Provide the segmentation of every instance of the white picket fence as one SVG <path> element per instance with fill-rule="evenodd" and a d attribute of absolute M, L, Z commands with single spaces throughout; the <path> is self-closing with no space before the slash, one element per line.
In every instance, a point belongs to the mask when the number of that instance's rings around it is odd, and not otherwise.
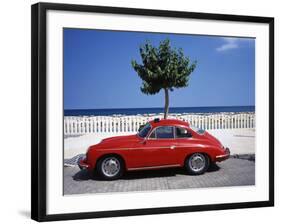
<path fill-rule="evenodd" d="M 161 117 L 159 116 L 93 116 L 64 116 L 64 136 L 74 135 L 78 135 L 92 133 L 108 133 L 137 132 L 140 125 L 144 124 L 148 121 Z M 255 128 L 255 113 L 219 113 L 217 114 L 212 114 L 200 115 L 196 114 L 188 115 L 170 115 L 169 118 L 173 118 L 182 120 L 187 121 L 193 126 L 208 130 L 213 129 L 225 129 L 248 128 Z"/>

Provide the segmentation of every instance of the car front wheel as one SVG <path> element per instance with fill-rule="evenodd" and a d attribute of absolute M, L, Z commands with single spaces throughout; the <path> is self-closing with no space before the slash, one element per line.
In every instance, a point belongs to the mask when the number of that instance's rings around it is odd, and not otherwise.
<path fill-rule="evenodd" d="M 185 166 L 188 172 L 193 175 L 199 175 L 205 173 L 205 172 L 209 167 L 209 157 L 201 153 L 195 153 L 188 157 L 188 158 L 185 163 Z"/>
<path fill-rule="evenodd" d="M 119 157 L 115 156 L 106 156 L 98 161 L 97 166 L 97 170 L 100 176 L 105 179 L 108 180 L 113 180 L 117 179 L 122 176 L 123 172 L 123 162 Z"/>

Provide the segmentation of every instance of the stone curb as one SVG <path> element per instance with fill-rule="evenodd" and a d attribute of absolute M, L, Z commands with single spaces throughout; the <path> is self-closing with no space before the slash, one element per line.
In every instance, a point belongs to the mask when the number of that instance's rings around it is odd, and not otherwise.
<path fill-rule="evenodd" d="M 229 158 L 242 159 L 247 160 L 255 162 L 255 154 L 233 154 L 229 156 L 231 157 Z"/>

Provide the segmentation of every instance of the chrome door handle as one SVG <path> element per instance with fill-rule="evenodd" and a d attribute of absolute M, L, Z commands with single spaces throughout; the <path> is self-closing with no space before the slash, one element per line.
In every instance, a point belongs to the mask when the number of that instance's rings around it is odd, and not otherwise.
<path fill-rule="evenodd" d="M 175 149 L 177 147 L 173 145 L 169 147 L 171 148 L 169 149 Z"/>

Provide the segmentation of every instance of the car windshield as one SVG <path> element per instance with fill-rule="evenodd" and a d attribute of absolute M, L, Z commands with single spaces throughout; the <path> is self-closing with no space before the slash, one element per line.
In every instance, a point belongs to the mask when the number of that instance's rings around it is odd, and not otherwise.
<path fill-rule="evenodd" d="M 151 126 L 148 122 L 143 128 L 142 127 L 138 133 L 138 136 L 142 138 L 145 138 L 150 130 L 151 128 Z"/>
<path fill-rule="evenodd" d="M 205 130 L 194 126 L 190 126 L 191 129 L 197 133 L 202 135 L 203 134 L 205 133 Z"/>

